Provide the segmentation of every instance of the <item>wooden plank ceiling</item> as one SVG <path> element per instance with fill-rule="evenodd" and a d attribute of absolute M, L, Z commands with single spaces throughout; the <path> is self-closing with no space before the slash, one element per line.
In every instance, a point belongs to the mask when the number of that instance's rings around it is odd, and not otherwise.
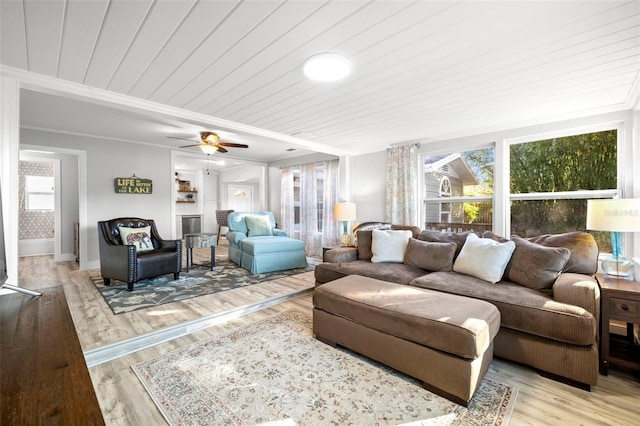
<path fill-rule="evenodd" d="M 263 1 L 69 0 L 34 1 L 1 0 L 1 64 L 249 125 L 288 135 L 296 135 L 354 154 L 382 150 L 393 144 L 415 140 L 428 141 L 630 108 L 636 101 L 640 64 L 640 1 L 449 2 L 421 1 Z M 302 75 L 303 60 L 320 52 L 336 52 L 349 58 L 354 70 L 346 80 L 332 83 L 311 82 Z"/>

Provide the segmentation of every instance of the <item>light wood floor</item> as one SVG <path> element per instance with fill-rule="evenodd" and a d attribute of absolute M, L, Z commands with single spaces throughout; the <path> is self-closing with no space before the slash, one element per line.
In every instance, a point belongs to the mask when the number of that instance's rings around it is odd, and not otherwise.
<path fill-rule="evenodd" d="M 208 315 L 220 313 L 268 298 L 313 286 L 313 272 L 301 274 L 274 282 L 264 283 L 244 288 L 201 297 L 125 314 L 113 315 L 89 278 L 91 271 L 79 271 L 75 262 L 55 262 L 47 256 L 21 258 L 19 268 L 20 282 L 23 287 L 34 289 L 60 285 L 64 288 L 82 347 L 85 351 Z M 600 376 L 598 385 L 587 392 L 541 377 L 533 369 L 498 359 L 493 362 L 487 377 L 516 386 L 520 389 L 510 425 L 640 425 L 640 380 L 619 370 L 612 370 L 608 376 Z M 90 372 L 106 423 L 110 425 L 161 425 L 166 423 L 131 369 L 132 364 L 155 358 L 167 352 L 222 333 L 281 311 L 294 308 L 310 313 L 312 306 L 310 294 L 236 319 L 90 368 Z M 195 250 L 196 262 L 204 260 L 208 255 L 205 250 Z M 226 255 L 226 247 L 221 246 L 215 251 L 218 256 Z"/>

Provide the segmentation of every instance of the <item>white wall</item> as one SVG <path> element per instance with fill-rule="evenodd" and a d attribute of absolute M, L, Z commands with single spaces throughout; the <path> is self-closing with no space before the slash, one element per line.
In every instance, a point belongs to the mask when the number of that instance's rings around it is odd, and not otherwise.
<path fill-rule="evenodd" d="M 28 144 L 82 150 L 86 151 L 87 185 L 86 203 L 87 207 L 87 223 L 80 223 L 81 231 L 87 234 L 87 267 L 91 269 L 99 267 L 99 259 L 97 229 L 97 221 L 121 217 L 137 217 L 154 219 L 162 237 L 170 238 L 172 229 L 171 204 L 174 200 L 173 195 L 173 172 L 171 168 L 170 150 L 146 145 L 93 138 L 23 129 L 21 133 L 21 144 Z M 134 174 L 139 178 L 151 179 L 153 183 L 152 194 L 116 194 L 114 187 L 114 179 L 118 177 L 130 177 Z"/>
<path fill-rule="evenodd" d="M 350 177 L 351 181 L 351 201 L 356 203 L 357 222 L 370 221 L 385 221 L 386 210 L 385 201 L 387 157 L 387 151 L 383 151 L 375 153 L 367 154 L 351 157 Z"/>
<path fill-rule="evenodd" d="M 282 223 L 281 218 L 281 179 L 282 175 L 281 171 L 279 167 L 268 167 L 269 179 L 269 197 L 267 209 L 273 213 L 275 218 L 276 223 L 280 224 Z"/>
<path fill-rule="evenodd" d="M 209 174 L 203 173 L 203 187 L 200 196 L 203 200 L 203 232 L 213 233 L 218 232 L 217 222 L 215 216 L 215 211 L 219 209 L 220 201 L 218 195 L 219 179 L 218 175 L 210 172 Z"/>

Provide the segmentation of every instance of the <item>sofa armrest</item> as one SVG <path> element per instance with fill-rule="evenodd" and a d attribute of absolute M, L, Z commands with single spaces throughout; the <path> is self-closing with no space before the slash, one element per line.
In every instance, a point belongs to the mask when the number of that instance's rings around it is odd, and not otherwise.
<path fill-rule="evenodd" d="M 171 240 L 157 239 L 159 246 L 158 248 L 161 249 L 177 250 L 181 248 L 182 242 L 181 240 Z"/>
<path fill-rule="evenodd" d="M 595 277 L 583 274 L 573 273 L 561 273 L 556 280 L 553 286 L 553 296 L 555 301 L 581 307 L 588 311 L 595 317 L 596 321 L 599 321 L 600 307 L 600 289 Z"/>
<path fill-rule="evenodd" d="M 231 231 L 227 232 L 226 237 L 229 242 L 237 245 L 239 242 L 247 237 L 244 233 L 235 231 Z"/>
<path fill-rule="evenodd" d="M 272 231 L 274 236 L 287 237 L 287 233 L 286 231 L 275 228 Z"/>
<path fill-rule="evenodd" d="M 346 263 L 351 262 L 357 260 L 358 252 L 356 247 L 341 247 L 328 250 L 324 253 L 324 261 L 330 263 Z"/>

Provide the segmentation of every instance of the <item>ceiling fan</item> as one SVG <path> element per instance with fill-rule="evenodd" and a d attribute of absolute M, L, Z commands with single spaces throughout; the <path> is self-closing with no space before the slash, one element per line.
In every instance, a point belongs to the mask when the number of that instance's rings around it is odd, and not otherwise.
<path fill-rule="evenodd" d="M 224 153 L 229 151 L 224 147 L 241 148 L 248 148 L 248 145 L 236 143 L 220 141 L 220 138 L 217 133 L 210 131 L 200 131 L 200 137 L 201 141 L 196 144 L 181 146 L 180 148 L 200 147 L 203 152 L 209 155 L 217 152 Z M 168 136 L 174 139 L 192 141 L 191 139 L 187 139 Z"/>

